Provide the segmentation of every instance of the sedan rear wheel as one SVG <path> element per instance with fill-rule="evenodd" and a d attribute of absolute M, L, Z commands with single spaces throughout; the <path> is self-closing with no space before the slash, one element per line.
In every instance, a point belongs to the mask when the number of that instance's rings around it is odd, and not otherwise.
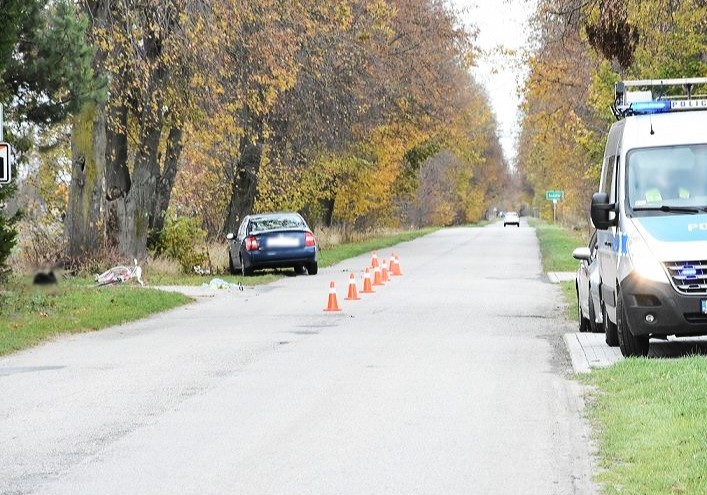
<path fill-rule="evenodd" d="M 229 249 L 229 256 L 228 254 L 229 264 L 229 270 L 230 274 L 235 275 L 238 273 L 233 263 L 232 257 Z"/>
<path fill-rule="evenodd" d="M 251 267 L 246 267 L 244 262 L 242 258 L 240 258 L 241 268 L 241 275 L 245 277 L 253 275 L 254 271 Z"/>
<path fill-rule="evenodd" d="M 307 271 L 309 275 L 316 275 L 318 272 L 318 263 L 316 262 L 311 262 L 306 265 Z"/>

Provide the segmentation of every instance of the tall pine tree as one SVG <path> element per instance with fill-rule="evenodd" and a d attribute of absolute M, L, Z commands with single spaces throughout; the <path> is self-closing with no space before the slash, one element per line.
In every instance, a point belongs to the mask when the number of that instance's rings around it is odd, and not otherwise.
<path fill-rule="evenodd" d="M 85 33 L 88 23 L 85 17 L 78 14 L 76 4 L 68 0 L 51 1 L 44 0 L 0 0 L 0 9 L 3 14 L 3 27 L 0 31 L 0 102 L 16 124 L 50 125 L 64 120 L 77 110 L 86 98 L 99 98 L 105 86 L 104 82 L 93 77 L 91 69 L 92 49 L 85 43 Z M 15 224 L 20 215 L 8 217 L 3 206 L 0 210 L 0 272 L 4 272 L 7 260 L 16 242 Z M 12 131 L 17 127 L 5 126 L 4 138 L 21 152 L 29 151 L 33 143 L 17 138 Z M 4 205 L 14 192 L 14 185 L 0 187 L 0 205 Z"/>

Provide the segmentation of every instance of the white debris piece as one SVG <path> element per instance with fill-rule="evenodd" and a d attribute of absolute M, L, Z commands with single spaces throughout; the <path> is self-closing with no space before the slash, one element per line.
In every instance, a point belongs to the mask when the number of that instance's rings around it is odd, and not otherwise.
<path fill-rule="evenodd" d="M 206 287 L 217 290 L 224 289 L 235 289 L 243 291 L 243 287 L 241 283 L 230 283 L 222 279 L 218 278 L 214 278 L 208 283 L 202 284 L 202 287 Z"/>

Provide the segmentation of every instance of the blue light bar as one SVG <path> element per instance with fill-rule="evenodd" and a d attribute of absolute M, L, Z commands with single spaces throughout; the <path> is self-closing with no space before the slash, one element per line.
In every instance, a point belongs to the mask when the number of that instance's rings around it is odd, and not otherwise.
<path fill-rule="evenodd" d="M 654 101 L 634 102 L 630 104 L 629 109 L 631 113 L 639 115 L 644 114 L 651 114 L 667 112 L 671 111 L 671 102 L 668 100 L 658 100 Z"/>

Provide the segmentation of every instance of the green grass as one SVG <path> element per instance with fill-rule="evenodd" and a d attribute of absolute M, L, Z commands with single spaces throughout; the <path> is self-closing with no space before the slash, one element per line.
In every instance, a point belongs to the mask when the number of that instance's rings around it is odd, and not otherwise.
<path fill-rule="evenodd" d="M 588 413 L 594 426 L 601 469 L 597 477 L 606 494 L 654 495 L 707 493 L 707 378 L 707 360 L 703 357 L 696 356 L 680 359 L 628 359 L 605 369 L 599 369 L 579 378 L 593 389 Z M 546 271 L 575 271 L 578 262 L 570 256 L 575 247 L 585 245 L 582 236 L 556 226 L 535 222 Z M 574 282 L 561 283 L 562 292 L 568 304 L 568 319 L 576 321 L 577 312 Z"/>
<path fill-rule="evenodd" d="M 599 435 L 598 442 L 602 471 L 597 475 L 607 494 L 621 494 L 650 495 L 707 493 L 707 374 L 707 360 L 703 357 L 694 357 L 667 360 L 653 359 L 628 359 L 606 369 L 595 370 L 581 380 L 597 388 L 590 412 Z"/>
<path fill-rule="evenodd" d="M 564 281 L 559 283 L 560 284 L 564 299 L 567 303 L 566 312 L 566 316 L 568 320 L 574 321 L 578 323 L 578 303 L 576 293 L 576 287 L 574 281 Z"/>
<path fill-rule="evenodd" d="M 541 250 L 543 267 L 546 272 L 557 271 L 576 271 L 578 262 L 572 256 L 572 252 L 575 248 L 588 245 L 588 237 L 584 233 L 574 232 L 556 225 L 548 224 L 537 220 L 530 223 L 535 227 Z"/>
<path fill-rule="evenodd" d="M 1 287 L 0 296 L 0 355 L 8 354 L 35 345 L 59 334 L 87 332 L 134 320 L 187 303 L 191 300 L 182 294 L 172 293 L 129 285 L 125 285 L 96 288 L 90 282 L 81 279 L 69 280 L 61 280 L 57 286 L 48 289 L 33 287 L 28 280 L 15 279 Z"/>
<path fill-rule="evenodd" d="M 156 273 L 142 277 L 149 286 L 198 286 L 209 283 L 212 279 L 217 278 L 221 279 L 230 283 L 240 283 L 245 286 L 252 286 L 268 284 L 282 277 L 285 271 L 279 270 L 269 270 L 265 271 L 260 271 L 249 277 L 244 277 L 237 275 L 228 275 L 224 274 L 210 275 L 169 275 Z M 292 273 L 291 269 L 286 273 Z"/>
<path fill-rule="evenodd" d="M 319 263 L 320 267 L 328 267 L 349 258 L 354 257 L 376 250 L 393 246 L 402 242 L 409 241 L 428 234 L 434 232 L 437 228 L 427 228 L 423 229 L 395 234 L 390 236 L 380 237 L 365 241 L 356 243 L 340 244 L 321 251 Z"/>
<path fill-rule="evenodd" d="M 558 271 L 576 271 L 579 262 L 572 257 L 572 251 L 578 247 L 585 246 L 587 242 L 582 234 L 564 228 L 557 225 L 550 224 L 531 218 L 530 223 L 535 228 L 541 251 L 543 268 L 545 272 Z M 576 321 L 578 312 L 575 283 L 571 281 L 560 282 L 563 297 L 567 303 L 566 315 L 569 320 Z"/>

